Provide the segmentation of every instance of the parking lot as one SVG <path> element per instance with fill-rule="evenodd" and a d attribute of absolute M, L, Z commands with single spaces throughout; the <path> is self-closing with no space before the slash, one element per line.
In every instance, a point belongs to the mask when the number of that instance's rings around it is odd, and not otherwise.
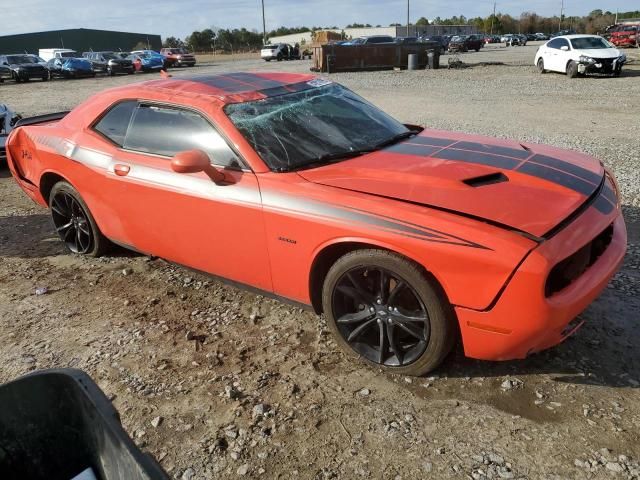
<path fill-rule="evenodd" d="M 613 170 L 621 187 L 630 243 L 625 263 L 603 295 L 581 315 L 586 323 L 579 333 L 558 347 L 521 361 L 494 363 L 466 360 L 458 349 L 437 372 L 426 378 L 393 377 L 352 361 L 339 351 L 322 320 L 312 313 L 226 285 L 160 260 L 119 250 L 97 260 L 69 255 L 53 232 L 47 211 L 33 204 L 16 185 L 4 165 L 0 170 L 0 383 L 38 368 L 73 367 L 87 371 L 113 401 L 129 434 L 175 478 L 345 478 L 407 479 L 428 478 L 640 478 L 640 221 L 640 50 L 625 51 L 631 61 L 620 78 L 596 77 L 569 79 L 562 74 L 539 74 L 533 65 L 536 43 L 523 47 L 488 46 L 480 52 L 459 55 L 466 68 L 446 70 L 448 55 L 441 58 L 441 70 L 341 73 L 330 76 L 406 123 L 549 144 L 593 154 Z M 26 116 L 69 110 L 94 93 L 113 86 L 153 79 L 156 75 L 137 74 L 92 79 L 0 84 L 0 100 Z M 308 72 L 311 61 L 269 62 L 246 56 L 233 58 L 206 57 L 196 67 L 170 70 L 176 76 L 243 70 Z"/>

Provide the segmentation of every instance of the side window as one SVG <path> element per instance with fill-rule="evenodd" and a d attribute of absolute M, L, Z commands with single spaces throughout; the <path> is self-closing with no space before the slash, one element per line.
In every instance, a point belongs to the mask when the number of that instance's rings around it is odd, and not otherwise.
<path fill-rule="evenodd" d="M 565 46 L 570 48 L 569 42 L 565 39 L 559 39 L 560 43 L 558 48 L 561 48 Z"/>
<path fill-rule="evenodd" d="M 239 168 L 240 164 L 237 157 L 217 131 L 200 115 L 192 111 L 146 104 L 140 104 L 135 113 L 125 139 L 123 147 L 131 150 L 171 157 L 180 152 L 199 148 L 208 154 L 213 164 L 225 167 Z"/>
<path fill-rule="evenodd" d="M 137 106 L 137 101 L 133 100 L 119 103 L 112 107 L 93 128 L 122 148 L 124 144 L 125 138 L 131 118 Z"/>
<path fill-rule="evenodd" d="M 547 43 L 547 47 L 550 48 L 556 49 L 560 49 L 560 40 L 562 39 L 554 39 Z"/>

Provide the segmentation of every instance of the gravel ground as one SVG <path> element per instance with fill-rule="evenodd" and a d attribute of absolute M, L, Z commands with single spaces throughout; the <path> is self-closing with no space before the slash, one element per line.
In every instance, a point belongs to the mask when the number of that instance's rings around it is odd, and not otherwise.
<path fill-rule="evenodd" d="M 546 143 L 595 154 L 614 170 L 623 191 L 630 245 L 624 266 L 606 291 L 581 317 L 587 322 L 581 331 L 562 345 L 523 361 L 496 363 L 471 361 L 456 351 L 432 377 L 416 379 L 390 376 L 351 362 L 338 351 L 322 320 L 311 313 L 236 289 L 157 260 L 120 251 L 99 260 L 69 256 L 54 235 L 46 211 L 29 202 L 3 168 L 0 173 L 0 383 L 35 369 L 70 366 L 86 370 L 113 400 L 129 433 L 175 478 L 345 478 L 415 479 L 420 478 L 640 478 L 640 331 L 636 328 L 640 315 L 640 116 L 640 69 L 632 63 L 622 78 L 591 78 L 572 80 L 557 74 L 539 75 L 531 64 L 536 47 L 492 48 L 459 56 L 466 63 L 501 62 L 505 65 L 475 66 L 460 70 L 346 73 L 331 76 L 404 121 L 436 127 Z M 27 115 L 70 109 L 93 93 L 113 85 L 153 78 L 137 76 L 0 86 L 0 100 Z M 242 70 L 308 71 L 309 62 L 266 63 L 252 59 L 203 65 L 174 75 Z M 629 50 L 627 54 L 637 62 L 638 52 Z M 47 294 L 34 294 L 41 286 L 48 288 Z"/>

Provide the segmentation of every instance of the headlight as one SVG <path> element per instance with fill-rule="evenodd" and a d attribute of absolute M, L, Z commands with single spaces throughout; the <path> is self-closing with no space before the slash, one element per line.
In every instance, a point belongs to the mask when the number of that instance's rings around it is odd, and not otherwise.
<path fill-rule="evenodd" d="M 586 56 L 583 55 L 579 57 L 579 61 L 582 63 L 589 63 L 587 64 L 595 63 L 595 61 L 593 58 Z"/>

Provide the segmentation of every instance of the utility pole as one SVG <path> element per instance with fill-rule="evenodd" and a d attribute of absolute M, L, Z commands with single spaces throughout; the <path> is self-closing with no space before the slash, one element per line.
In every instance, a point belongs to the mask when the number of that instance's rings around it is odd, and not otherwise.
<path fill-rule="evenodd" d="M 491 22 L 491 35 L 493 35 L 494 24 L 496 12 L 496 3 L 494 0 L 493 8 L 493 12 Z"/>
<path fill-rule="evenodd" d="M 407 0 L 407 35 L 405 36 L 409 37 L 410 35 L 409 31 L 410 23 L 410 0 Z"/>
<path fill-rule="evenodd" d="M 263 44 L 266 44 L 267 40 L 266 33 L 266 26 L 265 15 L 264 0 L 262 0 L 262 10 L 263 30 Z"/>
<path fill-rule="evenodd" d="M 564 8 L 564 0 L 561 0 L 561 6 L 559 22 L 559 29 L 557 30 L 561 31 L 562 29 L 562 24 Z"/>

